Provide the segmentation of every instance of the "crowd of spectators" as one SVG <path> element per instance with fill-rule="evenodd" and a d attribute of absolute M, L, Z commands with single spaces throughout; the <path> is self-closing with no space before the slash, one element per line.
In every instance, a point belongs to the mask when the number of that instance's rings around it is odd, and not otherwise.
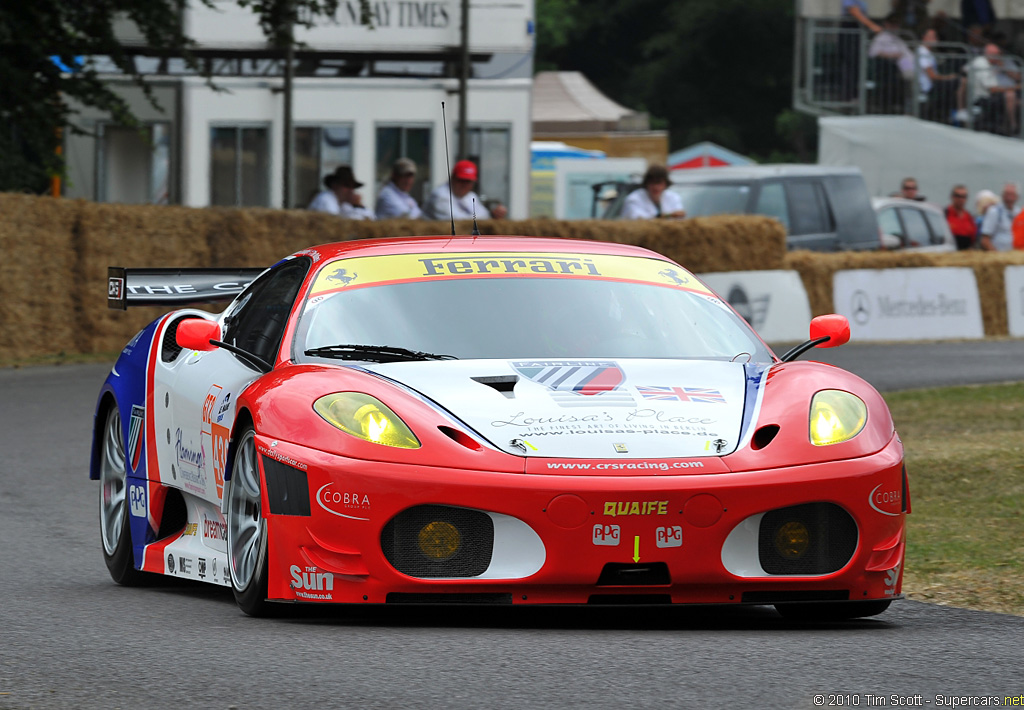
<path fill-rule="evenodd" d="M 1021 64 L 1012 54 L 1008 36 L 1000 30 L 990 0 L 962 0 L 960 21 L 955 21 L 944 13 L 929 14 L 929 0 L 892 0 L 890 13 L 880 21 L 870 18 L 865 0 L 841 0 L 841 33 L 838 39 L 838 64 L 836 78 L 839 98 L 851 102 L 862 89 L 869 91 L 869 112 L 919 115 L 927 119 L 1007 135 L 1018 135 L 1020 131 Z M 867 77 L 860 76 L 861 35 L 866 32 L 870 37 L 867 47 Z"/>
<path fill-rule="evenodd" d="M 944 213 L 959 250 L 1007 251 L 1015 249 L 1024 249 L 1024 211 L 1017 205 L 1020 195 L 1020 186 L 1014 182 L 1008 182 L 1003 185 L 1000 196 L 988 189 L 979 190 L 975 197 L 973 213 L 969 206 L 969 191 L 966 185 L 957 184 L 952 187 L 949 202 L 944 209 Z M 906 177 L 901 183 L 899 191 L 891 196 L 924 202 L 924 197 L 919 194 L 917 182 L 913 177 Z"/>
<path fill-rule="evenodd" d="M 474 190 L 478 179 L 478 167 L 470 160 L 460 160 L 454 164 L 451 181 L 437 186 L 422 207 L 411 193 L 417 171 L 415 161 L 402 157 L 394 163 L 389 180 L 380 187 L 374 211 L 364 206 L 359 189 L 365 184 L 356 180 L 351 166 L 343 165 L 323 178 L 324 189 L 318 193 L 308 205 L 308 209 L 332 214 L 347 219 L 366 220 L 396 218 L 422 218 L 438 220 L 459 219 L 503 219 L 507 214 L 507 208 L 501 203 L 492 203 L 489 209 Z"/>

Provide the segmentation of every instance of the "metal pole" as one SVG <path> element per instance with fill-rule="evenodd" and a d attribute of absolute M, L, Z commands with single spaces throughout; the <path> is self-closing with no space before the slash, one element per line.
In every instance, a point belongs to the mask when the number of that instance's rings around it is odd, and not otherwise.
<path fill-rule="evenodd" d="M 461 0 L 461 32 L 459 90 L 459 122 L 458 159 L 468 159 L 468 136 L 467 115 L 468 93 L 468 79 L 470 66 L 469 55 L 469 0 Z"/>
<path fill-rule="evenodd" d="M 294 43 L 294 19 L 292 15 L 292 3 L 288 2 L 287 30 L 285 54 L 284 79 L 284 110 L 283 127 L 284 133 L 282 207 L 288 210 L 291 206 L 292 159 L 293 161 L 292 118 Z"/>

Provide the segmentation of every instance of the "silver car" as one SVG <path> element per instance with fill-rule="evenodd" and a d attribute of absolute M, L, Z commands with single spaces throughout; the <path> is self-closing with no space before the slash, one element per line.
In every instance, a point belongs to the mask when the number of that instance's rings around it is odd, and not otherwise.
<path fill-rule="evenodd" d="M 872 198 L 871 202 L 878 218 L 880 242 L 883 249 L 890 250 L 930 252 L 948 252 L 956 250 L 956 242 L 941 208 L 933 204 L 896 197 Z"/>

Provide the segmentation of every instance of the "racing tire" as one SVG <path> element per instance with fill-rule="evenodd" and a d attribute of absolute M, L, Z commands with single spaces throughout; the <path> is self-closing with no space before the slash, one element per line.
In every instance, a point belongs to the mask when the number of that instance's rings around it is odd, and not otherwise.
<path fill-rule="evenodd" d="M 242 432 L 233 460 L 230 478 L 227 483 L 227 548 L 231 585 L 236 603 L 245 614 L 255 617 L 268 616 L 272 614 L 272 605 L 267 601 L 268 577 L 267 542 L 267 525 L 262 513 L 261 500 L 262 486 L 255 444 L 255 430 L 250 426 Z"/>
<path fill-rule="evenodd" d="M 774 605 L 778 613 L 787 620 L 808 621 L 839 621 L 874 616 L 882 613 L 890 606 L 892 599 L 848 602 L 791 603 Z"/>
<path fill-rule="evenodd" d="M 115 404 L 107 410 L 103 431 L 103 437 L 100 454 L 100 482 L 99 505 L 101 548 L 105 563 L 112 578 L 118 584 L 124 586 L 137 586 L 145 581 L 146 575 L 135 568 L 129 520 L 129 507 L 126 503 L 128 491 L 125 449 L 119 409 Z"/>

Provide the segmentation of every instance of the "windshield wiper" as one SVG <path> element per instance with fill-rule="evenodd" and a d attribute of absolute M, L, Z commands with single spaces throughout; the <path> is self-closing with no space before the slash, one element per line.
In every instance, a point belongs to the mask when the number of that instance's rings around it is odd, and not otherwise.
<path fill-rule="evenodd" d="M 398 347 L 354 344 L 339 344 L 314 348 L 305 351 L 304 355 L 347 360 L 359 360 L 385 363 L 390 362 L 417 360 L 454 360 L 459 358 L 452 355 L 430 353 Z"/>

